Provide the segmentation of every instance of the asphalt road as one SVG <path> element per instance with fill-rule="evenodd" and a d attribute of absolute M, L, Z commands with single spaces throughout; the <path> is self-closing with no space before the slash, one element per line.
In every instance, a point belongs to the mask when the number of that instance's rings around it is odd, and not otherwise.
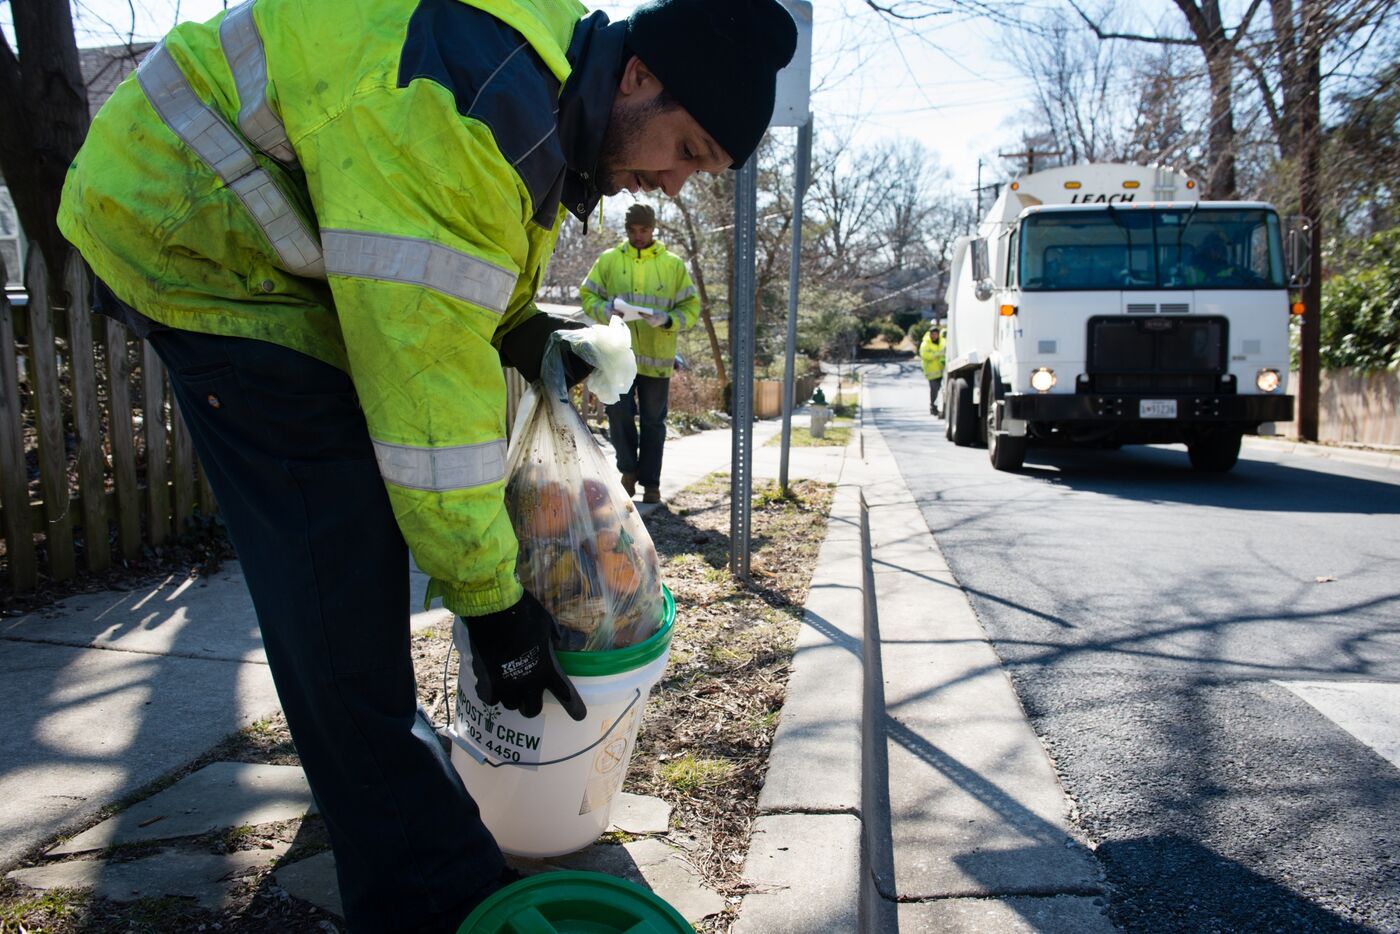
<path fill-rule="evenodd" d="M 1400 768 L 1377 751 L 1400 747 L 1400 472 L 1248 446 L 1233 473 L 1208 476 L 1191 471 L 1183 448 L 1129 447 L 1117 452 L 1033 449 L 1017 475 L 992 470 L 984 449 L 954 447 L 927 411 L 927 384 L 914 366 L 867 369 L 865 418 L 881 429 L 932 531 L 1003 661 L 1097 851 L 1116 924 L 1131 932 L 1400 932 Z M 1352 714 L 1331 719 L 1303 697 L 1309 690 L 1349 697 Z"/>

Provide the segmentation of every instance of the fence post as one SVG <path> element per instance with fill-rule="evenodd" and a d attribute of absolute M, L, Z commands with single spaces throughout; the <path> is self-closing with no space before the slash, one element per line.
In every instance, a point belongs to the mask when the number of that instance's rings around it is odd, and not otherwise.
<path fill-rule="evenodd" d="M 168 539 L 170 530 L 170 493 L 168 485 L 167 448 L 167 435 L 164 418 L 164 366 L 149 341 L 142 341 L 143 399 L 143 422 L 146 439 L 146 469 L 149 535 L 152 545 L 160 545 Z"/>
<path fill-rule="evenodd" d="M 92 572 L 105 570 L 111 563 L 110 534 L 106 511 L 103 443 L 97 397 L 96 367 L 86 266 L 76 251 L 71 251 L 65 266 L 65 283 L 68 299 L 69 352 L 74 426 L 78 445 L 77 460 L 86 566 Z"/>
<path fill-rule="evenodd" d="M 46 522 L 44 530 L 50 575 L 56 581 L 70 579 L 75 572 L 72 524 L 69 509 L 67 462 L 62 409 L 59 391 L 58 354 L 45 263 L 39 250 L 33 249 L 29 255 L 26 284 L 29 297 L 29 356 L 32 385 L 37 407 L 41 484 Z"/>
<path fill-rule="evenodd" d="M 140 554 L 142 544 L 140 528 L 141 505 L 136 467 L 130 385 L 131 366 L 127 329 L 113 319 L 104 319 L 108 375 L 108 419 L 121 551 L 125 558 L 133 559 Z"/>
<path fill-rule="evenodd" d="M 16 356 L 17 352 L 11 306 L 0 287 L 0 507 L 3 511 L 5 539 L 11 589 L 16 592 L 32 589 L 37 583 L 37 565 L 28 490 L 28 474 L 24 451 Z M 0 284 L 5 280 L 4 265 L 0 262 Z"/>
<path fill-rule="evenodd" d="M 186 533 L 193 510 L 195 483 L 195 464 L 191 438 L 177 399 L 171 391 L 171 465 L 174 502 L 174 532 L 177 537 Z"/>

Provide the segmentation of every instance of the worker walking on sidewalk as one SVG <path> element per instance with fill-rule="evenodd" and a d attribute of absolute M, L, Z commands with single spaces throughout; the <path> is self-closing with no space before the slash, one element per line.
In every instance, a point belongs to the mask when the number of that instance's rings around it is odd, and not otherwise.
<path fill-rule="evenodd" d="M 683 260 L 667 252 L 664 245 L 654 239 L 655 213 L 649 205 L 634 203 L 624 216 L 628 240 L 604 252 L 593 265 L 580 289 L 584 311 L 593 319 L 605 323 L 610 315 L 624 316 L 624 311 L 614 304 L 618 300 L 642 309 L 642 318 L 629 321 L 638 373 L 634 386 L 615 404 L 607 407 L 609 430 L 624 488 L 634 497 L 638 481 L 643 487 L 643 503 L 660 502 L 660 478 L 666 433 L 670 378 L 673 372 L 678 334 L 694 326 L 700 314 L 699 298 Z"/>
<path fill-rule="evenodd" d="M 925 333 L 921 341 L 919 351 L 924 374 L 929 383 L 930 391 L 930 414 L 939 415 L 939 398 L 945 365 L 945 350 L 942 332 L 937 325 L 933 325 Z"/>
<path fill-rule="evenodd" d="M 655 0 L 619 23 L 565 0 L 250 0 L 205 23 L 176 26 L 100 110 L 68 175 L 58 222 L 98 276 L 99 308 L 147 338 L 161 357 L 244 569 L 284 713 L 333 845 L 345 917 L 352 931 L 454 931 L 469 911 L 506 881 L 504 859 L 417 703 L 409 630 L 409 552 L 432 580 L 429 592 L 466 620 L 481 698 L 535 716 L 549 690 L 575 719 L 586 711 L 553 654 L 553 619 L 516 579 L 517 541 L 504 505 L 506 405 L 502 360 L 535 379 L 549 335 L 565 323 L 536 312 L 534 294 L 567 212 L 584 219 L 604 194 L 659 188 L 673 196 L 696 170 L 717 173 L 748 160 L 772 116 L 776 73 L 794 53 L 796 27 L 776 0 Z"/>

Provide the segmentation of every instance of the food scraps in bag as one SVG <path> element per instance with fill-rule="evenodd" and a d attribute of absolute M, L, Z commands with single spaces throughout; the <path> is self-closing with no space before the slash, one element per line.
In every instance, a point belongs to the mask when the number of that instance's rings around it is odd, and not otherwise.
<path fill-rule="evenodd" d="M 655 634 L 663 614 L 659 561 L 652 541 L 632 501 L 574 408 L 546 394 L 536 393 L 533 407 L 512 446 L 505 502 L 520 544 L 516 570 L 521 582 L 557 620 L 556 648 L 567 651 L 602 651 L 636 644 Z"/>

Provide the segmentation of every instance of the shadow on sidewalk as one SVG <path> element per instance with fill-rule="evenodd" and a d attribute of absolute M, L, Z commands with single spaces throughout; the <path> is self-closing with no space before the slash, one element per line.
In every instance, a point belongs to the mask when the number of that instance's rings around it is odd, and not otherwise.
<path fill-rule="evenodd" d="M 236 605 L 210 613 L 200 581 L 166 579 L 130 592 L 67 598 L 80 609 L 51 608 L 8 623 L 0 639 L 0 669 L 6 682 L 0 696 L 12 700 L 0 729 L 0 825 L 7 839 L 0 851 L 0 865 L 11 866 L 61 831 L 70 831 L 94 822 L 100 806 L 145 796 L 244 726 L 249 698 L 271 696 L 250 679 L 267 679 L 257 622 L 249 604 L 246 619 Z"/>

